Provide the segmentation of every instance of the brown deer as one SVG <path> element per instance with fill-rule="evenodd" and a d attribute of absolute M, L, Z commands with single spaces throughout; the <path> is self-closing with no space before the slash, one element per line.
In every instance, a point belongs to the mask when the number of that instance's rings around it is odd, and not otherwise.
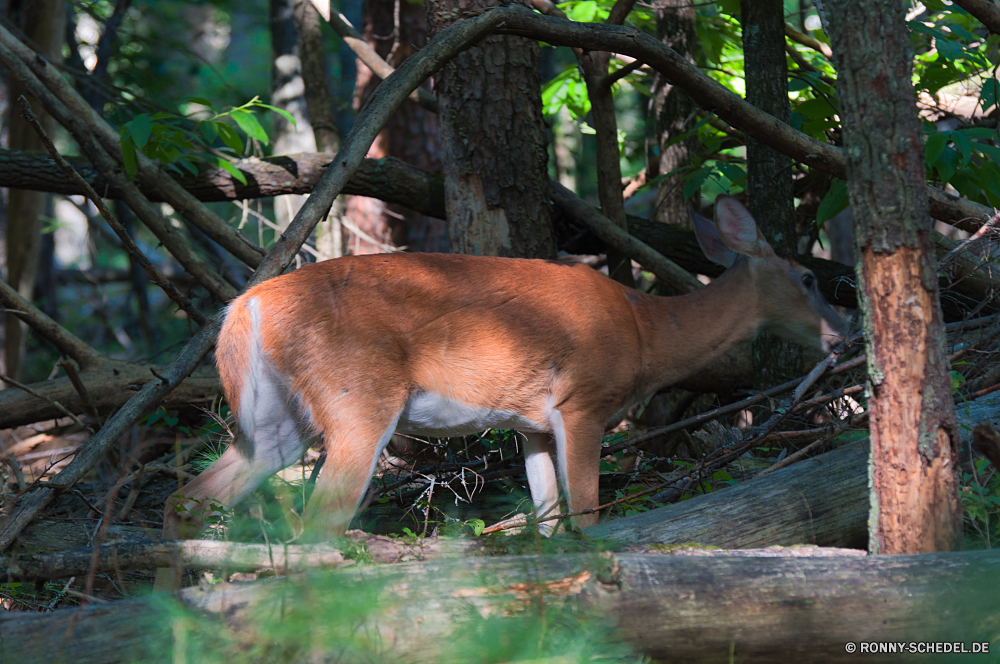
<path fill-rule="evenodd" d="M 240 432 L 225 454 L 166 504 L 164 538 L 192 537 L 201 527 L 194 501 L 214 500 L 228 507 L 236 504 L 268 476 L 299 460 L 311 435 L 324 437 L 328 456 L 307 510 L 305 522 L 327 537 L 343 534 L 363 497 L 379 456 L 394 432 L 444 437 L 476 433 L 494 427 L 522 432 L 529 489 L 539 515 L 557 507 L 561 488 L 568 510 L 586 510 L 598 505 L 598 467 L 605 424 L 647 395 L 693 374 L 735 345 L 766 329 L 808 346 L 827 349 L 844 334 L 844 322 L 818 292 L 816 276 L 793 261 L 777 256 L 759 231 L 749 212 L 734 198 L 717 199 L 714 223 L 694 214 L 698 240 L 707 257 L 729 269 L 705 287 L 680 297 L 657 297 L 622 286 L 589 267 L 534 260 L 439 254 L 389 254 L 348 257 L 308 266 L 253 287 L 230 304 L 217 346 L 216 359 L 226 396 Z M 577 528 L 597 523 L 597 513 L 574 517 Z M 160 570 L 157 586 L 173 585 L 169 570 Z"/>

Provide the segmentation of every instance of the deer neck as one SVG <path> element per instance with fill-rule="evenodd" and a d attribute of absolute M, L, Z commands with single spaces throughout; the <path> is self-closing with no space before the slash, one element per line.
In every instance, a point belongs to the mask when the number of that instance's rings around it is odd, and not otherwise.
<path fill-rule="evenodd" d="M 738 344 L 755 338 L 761 321 L 759 299 L 750 266 L 744 260 L 703 288 L 683 296 L 665 297 L 648 296 L 640 304 L 640 329 L 645 324 L 646 339 L 643 378 L 647 393 L 679 381 L 694 374 Z"/>

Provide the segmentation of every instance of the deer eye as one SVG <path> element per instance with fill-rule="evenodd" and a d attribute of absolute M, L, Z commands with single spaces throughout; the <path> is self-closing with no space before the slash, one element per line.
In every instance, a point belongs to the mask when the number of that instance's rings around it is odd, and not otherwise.
<path fill-rule="evenodd" d="M 815 276 L 810 273 L 804 273 L 801 278 L 802 283 L 806 289 L 814 289 L 816 282 Z"/>

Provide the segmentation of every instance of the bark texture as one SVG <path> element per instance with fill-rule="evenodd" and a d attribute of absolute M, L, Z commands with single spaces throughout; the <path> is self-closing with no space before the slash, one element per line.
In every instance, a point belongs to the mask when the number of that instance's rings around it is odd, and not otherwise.
<path fill-rule="evenodd" d="M 784 7 L 781 0 L 742 0 L 741 6 L 747 101 L 786 125 L 790 119 L 790 108 L 787 89 L 787 70 L 784 29 Z M 747 206 L 767 240 L 779 255 L 792 257 L 798 254 L 793 194 L 792 163 L 790 158 L 773 148 L 747 138 L 747 173 L 746 190 Z M 754 387 L 764 389 L 805 373 L 807 362 L 800 346 L 765 332 L 753 344 L 752 358 Z"/>
<path fill-rule="evenodd" d="M 912 59 L 905 22 L 906 4 L 900 0 L 829 1 L 833 45 L 840 75 L 838 79 L 848 173 L 848 188 L 856 226 L 859 283 L 868 355 L 872 447 L 870 549 L 874 553 L 912 553 L 947 550 L 955 546 L 961 531 L 961 512 L 956 483 L 958 434 L 950 385 L 931 234 L 920 127 L 913 102 Z"/>
<path fill-rule="evenodd" d="M 8 198 L 6 250 L 7 282 L 27 299 L 32 299 L 35 286 L 41 240 L 42 217 L 44 213 L 47 195 L 39 192 L 11 190 Z M 64 3 L 59 0 L 37 0 L 33 2 L 15 3 L 14 19 L 39 51 L 56 60 L 61 58 L 66 13 Z M 27 91 L 19 82 L 12 81 L 10 88 L 10 108 L 9 141 L 11 150 L 43 150 L 43 145 L 35 132 L 20 116 L 20 107 L 16 100 Z M 6 374 L 18 380 L 22 373 L 27 329 L 13 314 L 4 314 L 5 339 Z M 42 104 L 29 94 L 29 99 L 47 133 L 52 136 L 57 125 L 49 115 L 41 111 Z"/>
<path fill-rule="evenodd" d="M 451 251 L 459 253 L 552 259 L 557 251 L 550 216 L 547 167 L 547 139 L 541 113 L 539 69 L 540 49 L 535 40 L 506 36 L 491 36 L 445 65 L 434 82 L 440 107 L 446 204 Z M 427 3 L 427 21 L 434 35 L 466 12 L 477 13 L 498 3 L 491 0 L 438 0 Z"/>
<path fill-rule="evenodd" d="M 691 127 L 690 118 L 697 107 L 686 92 L 658 71 L 654 77 L 653 94 L 650 100 L 647 143 L 647 178 L 668 176 L 659 181 L 654 220 L 690 229 L 691 225 L 683 192 L 686 173 L 666 175 L 691 164 L 698 144 L 697 138 L 693 136 L 670 144 Z M 655 3 L 657 37 L 693 65 L 696 61 L 697 40 L 695 7 L 686 0 L 659 0 Z"/>

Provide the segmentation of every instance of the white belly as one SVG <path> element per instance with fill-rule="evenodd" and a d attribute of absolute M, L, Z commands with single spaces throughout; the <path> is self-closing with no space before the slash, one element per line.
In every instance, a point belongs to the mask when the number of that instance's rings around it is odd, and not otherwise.
<path fill-rule="evenodd" d="M 409 399 L 400 416 L 396 429 L 402 433 L 440 437 L 456 436 L 479 433 L 487 429 L 510 429 L 527 432 L 542 432 L 548 430 L 544 425 L 530 420 L 519 414 L 511 411 L 489 409 L 470 405 L 430 392 L 422 392 L 416 394 Z"/>

